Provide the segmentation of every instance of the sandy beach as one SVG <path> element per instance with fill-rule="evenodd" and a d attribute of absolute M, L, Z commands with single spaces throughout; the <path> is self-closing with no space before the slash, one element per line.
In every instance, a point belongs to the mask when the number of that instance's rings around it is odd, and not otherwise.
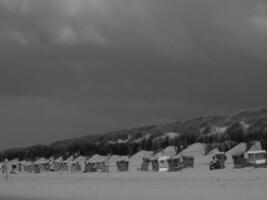
<path fill-rule="evenodd" d="M 228 168 L 223 170 L 211 171 L 205 168 L 199 168 L 195 169 L 184 169 L 183 171 L 171 173 L 141 172 L 108 173 L 66 174 L 48 174 L 32 175 L 28 174 L 16 175 L 12 175 L 7 182 L 3 176 L 0 180 L 0 200 L 15 200 L 19 199 L 26 200 L 49 200 L 53 199 L 64 200 L 62 199 L 71 200 L 132 200 L 161 200 L 165 199 L 186 200 L 245 200 L 266 200 L 267 194 L 267 169 L 256 169 L 252 168 L 238 169 L 234 169 Z"/>

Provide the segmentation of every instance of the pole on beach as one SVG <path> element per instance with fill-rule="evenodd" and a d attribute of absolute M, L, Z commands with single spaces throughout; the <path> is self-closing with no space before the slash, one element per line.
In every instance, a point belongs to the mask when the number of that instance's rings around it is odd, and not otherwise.
<path fill-rule="evenodd" d="M 5 159 L 5 170 L 6 176 L 6 180 L 8 180 L 8 166 L 7 168 L 8 163 L 8 159 Z"/>
<path fill-rule="evenodd" d="M 110 172 L 109 166 L 110 168 L 109 164 L 109 161 L 111 157 L 111 156 L 110 152 L 107 156 L 107 164 L 108 172 Z"/>
<path fill-rule="evenodd" d="M 183 162 L 183 145 L 181 145 L 180 148 L 181 151 L 180 156 L 180 162 L 184 163 Z"/>

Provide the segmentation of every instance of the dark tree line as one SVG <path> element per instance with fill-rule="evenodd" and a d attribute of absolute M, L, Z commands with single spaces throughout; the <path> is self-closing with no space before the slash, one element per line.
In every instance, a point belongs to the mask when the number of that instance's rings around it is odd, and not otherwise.
<path fill-rule="evenodd" d="M 45 158 L 63 156 L 64 159 L 72 155 L 78 155 L 91 156 L 95 154 L 105 155 L 109 154 L 124 155 L 132 155 L 142 150 L 158 152 L 170 145 L 175 146 L 178 152 L 190 145 L 196 142 L 201 142 L 206 144 L 206 150 L 207 152 L 216 147 L 222 151 L 226 151 L 236 144 L 241 142 L 245 142 L 249 144 L 253 141 L 261 141 L 263 147 L 267 150 L 267 117 L 260 117 L 250 121 L 250 125 L 246 127 L 238 121 L 232 121 L 227 125 L 227 129 L 222 133 L 212 133 L 212 125 L 205 121 L 205 123 L 198 120 L 191 121 L 194 124 L 182 124 L 180 128 L 170 129 L 168 131 L 176 131 L 180 133 L 175 137 L 164 137 L 165 129 L 162 130 L 151 127 L 144 129 L 129 131 L 122 131 L 106 134 L 91 136 L 88 138 L 84 138 L 60 142 L 49 145 L 36 145 L 28 148 L 12 149 L 0 152 L 0 161 L 6 158 L 10 160 L 18 157 L 21 160 L 34 160 L 39 157 L 47 157 Z"/>

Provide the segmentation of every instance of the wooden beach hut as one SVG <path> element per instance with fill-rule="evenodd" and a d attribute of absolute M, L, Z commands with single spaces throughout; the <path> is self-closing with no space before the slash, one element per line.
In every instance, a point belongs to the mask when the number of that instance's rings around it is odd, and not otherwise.
<path fill-rule="evenodd" d="M 86 164 L 84 172 L 108 172 L 107 158 L 108 157 L 104 156 L 97 154 L 94 155 L 84 163 Z"/>
<path fill-rule="evenodd" d="M 85 163 L 87 159 L 85 156 L 81 156 L 81 155 L 77 157 L 73 160 L 71 167 L 71 172 L 81 172 L 85 170 L 86 163 L 85 165 Z"/>
<path fill-rule="evenodd" d="M 236 155 L 232 155 L 233 162 L 234 164 L 234 168 L 243 168 L 248 166 L 248 162 L 246 158 L 245 159 L 245 155 L 243 152 L 242 154 Z"/>
<path fill-rule="evenodd" d="M 147 158 L 143 157 L 143 162 L 141 164 L 140 168 L 138 168 L 138 171 L 149 171 L 149 165 L 151 160 L 149 159 L 151 158 Z"/>
<path fill-rule="evenodd" d="M 167 147 L 156 154 L 151 158 L 152 171 L 168 171 L 169 166 L 168 165 L 168 159 L 175 156 L 176 154 L 176 147 L 172 146 L 169 146 Z"/>
<path fill-rule="evenodd" d="M 168 171 L 178 171 L 182 169 L 183 167 L 183 162 L 182 164 L 181 157 L 179 155 L 175 155 L 177 156 L 171 157 L 171 158 L 167 160 L 169 166 Z"/>
<path fill-rule="evenodd" d="M 154 157 L 151 158 L 152 171 L 159 171 L 159 159 L 158 161 L 159 158 L 154 156 Z"/>
<path fill-rule="evenodd" d="M 248 156 L 248 164 L 252 166 L 259 167 L 267 167 L 267 161 L 266 163 L 267 154 L 265 150 L 258 150 L 254 151 L 249 151 L 247 152 Z"/>
<path fill-rule="evenodd" d="M 165 172 L 169 171 L 169 161 L 171 157 L 169 156 L 159 156 L 158 159 L 158 169 L 159 167 L 158 171 L 161 172 Z"/>
<path fill-rule="evenodd" d="M 182 150 L 178 155 L 178 157 L 181 157 L 181 161 L 183 164 L 183 166 L 184 168 L 189 167 L 194 167 L 196 163 L 197 166 L 209 164 L 208 163 L 208 161 L 205 155 L 205 144 L 201 143 L 195 143 Z"/>
<path fill-rule="evenodd" d="M 120 160 L 116 162 L 117 166 L 119 172 L 128 171 L 129 169 L 129 160 Z"/>
<path fill-rule="evenodd" d="M 152 151 L 148 151 L 142 150 L 138 152 L 129 158 L 129 170 L 132 171 L 140 170 L 144 165 L 149 165 L 143 168 L 145 168 L 152 169 L 150 161 L 149 163 L 144 163 L 144 158 L 145 160 L 145 162 L 151 159 L 153 155 L 153 153 Z"/>
<path fill-rule="evenodd" d="M 227 159 L 226 160 L 225 164 L 228 165 L 234 165 L 233 155 L 239 155 L 244 154 L 247 150 L 248 147 L 246 143 L 241 143 L 235 146 L 231 149 L 225 153 Z"/>
<path fill-rule="evenodd" d="M 122 156 L 116 155 L 112 155 L 108 161 L 107 160 L 109 169 L 110 172 L 120 171 L 118 169 L 117 162 L 124 160 L 128 161 L 128 159 L 129 161 L 128 156 Z"/>
<path fill-rule="evenodd" d="M 38 159 L 34 162 L 34 167 L 35 165 L 34 169 L 36 173 L 39 173 L 46 172 L 50 171 L 49 164 L 50 166 L 50 160 L 43 157 L 42 157 Z"/>

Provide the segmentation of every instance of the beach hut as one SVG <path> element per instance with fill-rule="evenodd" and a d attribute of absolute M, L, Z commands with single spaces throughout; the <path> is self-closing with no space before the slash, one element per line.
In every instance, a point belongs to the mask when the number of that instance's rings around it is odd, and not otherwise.
<path fill-rule="evenodd" d="M 138 168 L 138 171 L 149 171 L 149 169 L 150 159 L 148 158 L 143 157 L 143 162 L 141 164 L 140 168 Z"/>
<path fill-rule="evenodd" d="M 72 173 L 78 172 L 81 171 L 81 167 L 80 163 L 76 161 L 77 162 L 72 162 L 71 165 L 70 169 Z"/>
<path fill-rule="evenodd" d="M 153 152 L 152 151 L 148 151 L 142 150 L 138 152 L 129 158 L 129 170 L 132 171 L 140 170 L 142 167 L 144 160 L 144 159 L 146 160 L 150 160 L 152 158 L 153 154 Z M 148 169 L 151 168 L 151 164 L 148 163 Z"/>
<path fill-rule="evenodd" d="M 35 167 L 34 168 L 35 173 L 47 172 L 51 169 L 49 169 L 50 160 L 43 157 L 42 157 L 38 159 L 34 162 Z"/>
<path fill-rule="evenodd" d="M 18 172 L 21 173 L 25 172 L 24 168 L 25 164 L 29 161 L 23 160 L 19 161 L 19 162 L 17 166 Z"/>
<path fill-rule="evenodd" d="M 247 152 L 244 153 L 243 150 L 239 153 L 241 154 L 235 153 L 232 157 L 234 165 L 234 168 L 242 168 L 247 167 L 256 163 L 250 159 L 254 159 L 253 153 L 251 155 L 249 160 L 248 152 L 253 152 L 261 151 L 262 149 L 261 143 L 256 141 L 254 143 Z"/>
<path fill-rule="evenodd" d="M 77 157 L 72 161 L 71 170 L 71 172 L 77 172 L 84 171 L 85 169 L 86 164 L 85 163 L 87 159 L 85 156 L 81 156 L 81 155 Z"/>
<path fill-rule="evenodd" d="M 265 150 L 257 150 L 255 151 L 249 151 L 247 152 L 248 156 L 248 164 L 256 167 L 265 166 L 266 166 L 267 162 L 266 164 L 266 155 L 267 155 Z"/>
<path fill-rule="evenodd" d="M 105 160 L 101 160 L 103 161 L 93 162 L 86 162 L 86 166 L 84 167 L 86 167 L 84 172 L 107 172 L 109 171 L 107 163 Z"/>
<path fill-rule="evenodd" d="M 9 161 L 8 161 L 7 165 L 7 169 L 9 173 L 13 174 L 17 174 L 19 171 L 19 164 L 20 166 L 19 161 L 19 159 L 15 158 L 16 159 L 13 159 Z"/>
<path fill-rule="evenodd" d="M 195 158 L 191 156 L 182 156 L 182 160 L 181 161 L 184 169 L 185 168 L 191 168 L 189 167 L 193 168 L 194 166 L 194 160 Z"/>
<path fill-rule="evenodd" d="M 107 156 L 103 156 L 98 154 L 95 154 L 95 155 L 91 157 L 91 158 L 87 160 L 85 164 L 86 164 L 85 169 L 84 171 L 87 172 L 108 172 L 108 165 L 107 160 L 108 160 Z"/>
<path fill-rule="evenodd" d="M 199 166 L 200 165 L 208 164 L 208 161 L 205 155 L 205 144 L 201 143 L 195 143 L 182 150 L 177 156 L 182 158 L 183 166 L 186 167 L 194 167 L 195 164 Z"/>
<path fill-rule="evenodd" d="M 176 147 L 172 146 L 169 146 L 167 147 L 153 156 L 151 159 L 152 171 L 162 171 L 166 170 L 166 166 L 169 166 L 168 165 L 168 163 L 167 159 L 168 159 L 175 156 L 176 154 Z M 167 167 L 167 171 L 168 169 L 168 167 Z"/>
<path fill-rule="evenodd" d="M 116 162 L 117 166 L 119 172 L 128 171 L 129 169 L 129 160 L 120 160 Z"/>
<path fill-rule="evenodd" d="M 128 156 L 122 156 L 116 155 L 112 155 L 107 161 L 108 163 L 109 171 L 114 172 L 114 171 L 118 171 L 117 162 L 120 161 L 124 160 L 128 160 Z"/>
<path fill-rule="evenodd" d="M 52 161 L 53 167 L 55 172 L 64 171 L 68 171 L 69 169 L 68 162 L 66 162 L 64 161 L 62 156 L 61 156 L 56 159 Z"/>
<path fill-rule="evenodd" d="M 97 168 L 95 163 L 87 162 L 86 161 L 85 168 L 84 172 L 97 172 Z"/>
<path fill-rule="evenodd" d="M 154 156 L 154 157 L 151 158 L 152 171 L 159 171 L 159 159 L 158 161 L 159 158 Z"/>
<path fill-rule="evenodd" d="M 233 155 L 236 156 L 234 155 L 239 155 L 244 154 L 247 150 L 247 144 L 245 143 L 241 143 L 235 146 L 231 149 L 225 153 L 226 157 L 227 158 L 225 163 L 228 165 L 234 165 Z"/>
<path fill-rule="evenodd" d="M 67 170 L 70 171 L 72 170 L 73 161 L 74 159 L 73 155 L 69 156 L 66 160 L 65 158 L 64 162 L 67 167 Z"/>
<path fill-rule="evenodd" d="M 178 155 L 175 156 L 167 160 L 169 166 L 168 171 L 178 171 L 182 169 L 183 168 L 183 164 L 181 160 L 181 157 Z"/>
<path fill-rule="evenodd" d="M 160 157 L 165 156 L 172 157 L 176 155 L 177 154 L 177 150 L 176 152 L 177 148 L 174 146 L 169 146 L 167 147 L 161 151 L 154 155 L 154 157 Z"/>
<path fill-rule="evenodd" d="M 25 161 L 23 165 L 23 171 L 29 173 L 33 173 L 34 171 L 34 163 L 30 161 Z"/>
<path fill-rule="evenodd" d="M 158 166 L 159 164 L 158 168 L 159 167 L 158 171 L 160 172 L 164 172 L 169 171 L 169 167 L 168 160 L 172 157 L 168 156 L 159 156 L 158 159 Z"/>
<path fill-rule="evenodd" d="M 245 155 L 243 152 L 242 154 L 236 155 L 232 155 L 232 157 L 234 164 L 234 168 L 243 168 L 248 166 L 248 163 L 246 157 L 245 159 Z"/>
<path fill-rule="evenodd" d="M 262 147 L 261 142 L 257 141 L 254 141 L 251 146 L 247 151 L 246 153 L 245 151 L 245 158 L 248 159 L 248 152 L 254 151 L 258 151 L 263 150 Z"/>

